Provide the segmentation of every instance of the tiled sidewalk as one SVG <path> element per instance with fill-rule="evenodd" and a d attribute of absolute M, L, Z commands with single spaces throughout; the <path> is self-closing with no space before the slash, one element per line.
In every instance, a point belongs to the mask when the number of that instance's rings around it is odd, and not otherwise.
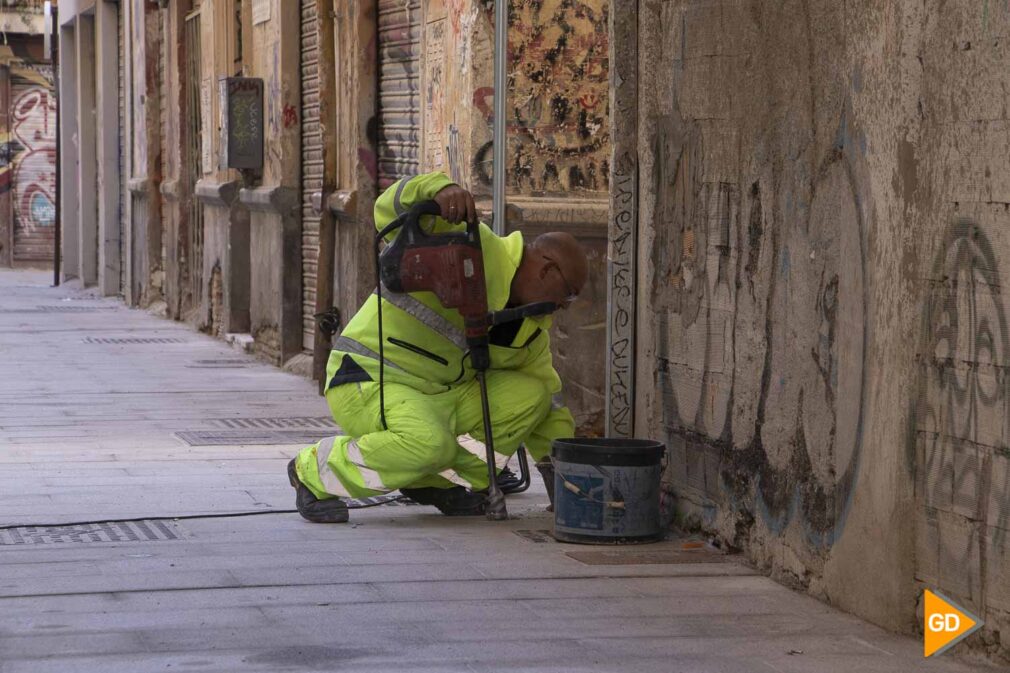
<path fill-rule="evenodd" d="M 893 635 L 774 583 L 733 558 L 684 554 L 677 539 L 648 547 L 590 548 L 555 543 L 539 532 L 551 526 L 537 475 L 533 490 L 508 501 L 513 520 L 449 519 L 426 507 L 386 506 L 353 512 L 350 525 L 317 526 L 285 513 L 235 518 L 197 518 L 110 525 L 96 529 L 0 531 L 0 672 L 285 671 L 619 671 L 624 672 L 729 671 L 978 671 L 950 656 L 924 662 L 918 640 Z M 262 364 L 208 336 L 72 288 L 49 288 L 47 273 L 0 271 L 0 526 L 291 509 L 294 502 L 283 466 L 301 445 L 296 434 L 328 433 L 327 407 L 311 382 Z"/>

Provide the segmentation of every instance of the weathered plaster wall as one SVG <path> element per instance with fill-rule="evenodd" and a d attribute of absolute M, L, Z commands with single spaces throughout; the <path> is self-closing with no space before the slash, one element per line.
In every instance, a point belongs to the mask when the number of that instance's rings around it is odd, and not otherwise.
<path fill-rule="evenodd" d="M 264 165 L 259 185 L 254 189 L 241 189 L 239 201 L 250 209 L 250 320 L 255 354 L 278 365 L 302 352 L 301 268 L 300 167 L 301 160 L 300 17 L 299 2 L 274 3 L 261 17 L 254 16 L 250 39 L 253 52 L 249 74 L 264 80 Z"/>
<path fill-rule="evenodd" d="M 184 79 L 182 75 L 184 53 L 182 28 L 189 5 L 178 2 L 159 10 L 161 25 L 161 57 L 159 77 L 161 106 L 160 113 L 161 170 L 162 180 L 158 187 L 161 193 L 163 278 L 162 290 L 167 318 L 181 319 L 186 306 L 184 280 L 189 274 L 189 259 L 186 254 L 189 229 L 182 201 L 182 183 L 186 176 L 181 121 L 184 117 Z"/>
<path fill-rule="evenodd" d="M 510 4 L 511 99 L 509 104 L 510 164 L 509 183 L 520 193 L 591 191 L 606 190 L 609 175 L 608 18 L 609 0 L 521 0 Z"/>
<path fill-rule="evenodd" d="M 606 191 L 609 172 L 608 49 L 608 0 L 514 0 L 509 7 L 509 97 L 506 124 L 509 142 L 507 183 L 510 195 L 534 195 Z M 423 164 L 431 170 L 440 170 L 473 186 L 477 193 L 490 194 L 492 167 L 493 79 L 493 4 L 477 0 L 429 0 L 425 8 L 425 63 L 423 73 L 424 148 Z"/>
<path fill-rule="evenodd" d="M 641 261 L 645 286 L 637 373 L 643 405 L 638 431 L 667 440 L 671 459 L 667 479 L 685 519 L 716 531 L 775 575 L 887 627 L 912 631 L 922 584 L 939 589 L 985 617 L 989 624 L 973 641 L 994 651 L 1010 643 L 1007 536 L 1010 507 L 1006 300 L 1000 286 L 1010 252 L 1010 140 L 1006 104 L 1006 45 L 1010 9 L 1003 3 L 946 2 L 890 3 L 806 0 L 706 2 L 643 0 L 639 6 L 639 129 Z"/>
<path fill-rule="evenodd" d="M 195 194 L 202 204 L 204 223 L 201 296 L 196 321 L 197 327 L 221 338 L 227 333 L 244 333 L 250 330 L 249 305 L 250 272 L 249 212 L 237 199 L 242 179 L 237 170 L 221 167 L 222 154 L 221 125 L 222 112 L 219 79 L 231 76 L 242 76 L 243 62 L 239 49 L 239 33 L 236 23 L 236 6 L 229 2 L 204 3 L 201 9 L 201 146 L 200 175 Z"/>
<path fill-rule="evenodd" d="M 956 597 L 989 622 L 979 638 L 993 652 L 1010 653 L 1010 457 L 1010 378 L 1010 331 L 1007 323 L 1008 299 L 1003 290 L 1010 273 L 1010 127 L 1008 112 L 1010 7 L 1003 3 L 960 2 L 932 8 L 922 17 L 920 123 L 902 130 L 892 146 L 891 187 L 900 197 L 895 208 L 911 226 L 908 236 L 920 238 L 916 256 L 895 256 L 903 277 L 916 285 L 916 313 L 909 318 L 914 329 L 916 366 L 909 381 L 913 390 L 907 460 L 915 470 L 916 540 L 916 580 Z"/>

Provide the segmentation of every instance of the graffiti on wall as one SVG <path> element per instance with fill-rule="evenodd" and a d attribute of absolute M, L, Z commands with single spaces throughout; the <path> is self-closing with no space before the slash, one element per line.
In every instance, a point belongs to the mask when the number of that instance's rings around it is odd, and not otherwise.
<path fill-rule="evenodd" d="M 917 354 L 920 371 L 918 390 L 914 400 L 910 458 L 915 461 L 917 502 L 921 508 L 917 576 L 965 598 L 978 601 L 986 592 L 986 564 L 994 565 L 1005 555 L 1010 522 L 1010 391 L 1007 373 L 1010 366 L 1010 339 L 995 248 L 983 229 L 973 219 L 961 218 L 948 230 L 929 277 L 929 294 L 924 308 L 921 346 Z"/>
<path fill-rule="evenodd" d="M 12 83 L 12 98 L 10 112 L 10 131 L 0 150 L 0 190 L 12 192 L 15 241 L 15 255 L 24 258 L 47 257 L 52 253 L 47 249 L 55 220 L 56 154 L 55 142 L 56 124 L 56 106 L 47 72 L 26 71 L 23 76 L 17 76 Z"/>
<path fill-rule="evenodd" d="M 659 310 L 657 338 L 663 422 L 672 444 L 684 446 L 675 480 L 713 499 L 727 496 L 745 517 L 759 516 L 770 530 L 779 534 L 796 521 L 813 547 L 830 547 L 841 533 L 852 497 L 862 438 L 867 328 L 863 246 L 864 226 L 856 182 L 845 145 L 833 147 L 818 165 L 808 196 L 790 197 L 808 202 L 781 220 L 764 209 L 762 180 L 755 181 L 744 196 L 736 184 L 705 180 L 706 158 L 720 155 L 719 147 L 703 147 L 704 134 L 696 127 L 685 132 L 673 127 L 657 144 L 657 234 L 654 258 L 657 276 L 654 299 Z"/>
<path fill-rule="evenodd" d="M 637 214 L 637 162 L 630 152 L 626 152 L 615 160 L 611 224 L 608 254 L 608 269 L 609 291 L 612 306 L 608 336 L 607 371 L 608 382 L 606 418 L 607 436 L 634 436 L 634 415 L 633 411 L 635 330 L 635 258 Z"/>

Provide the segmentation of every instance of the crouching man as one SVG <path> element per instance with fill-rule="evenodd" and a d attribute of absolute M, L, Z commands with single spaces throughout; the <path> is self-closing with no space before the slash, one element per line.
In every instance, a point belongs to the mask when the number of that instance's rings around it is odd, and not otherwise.
<path fill-rule="evenodd" d="M 483 515 L 488 478 L 485 456 L 480 392 L 467 352 L 462 318 L 458 311 L 442 307 L 432 293 L 396 294 L 383 290 L 382 299 L 386 430 L 381 421 L 379 389 L 378 296 L 372 293 L 336 340 L 327 367 L 326 399 L 334 418 L 346 435 L 328 438 L 301 451 L 288 467 L 289 480 L 296 491 L 296 508 L 306 520 L 321 523 L 347 522 L 349 509 L 342 499 L 374 496 L 397 490 L 420 503 L 434 506 L 447 515 Z M 572 436 L 575 424 L 568 409 L 552 402 L 561 390 L 561 381 L 553 366 L 549 341 L 550 315 L 525 318 L 494 326 L 490 332 L 491 369 L 486 374 L 497 466 L 500 470 L 523 443 L 534 460 L 549 454 L 552 439 Z M 527 242 L 519 231 L 500 238 L 482 223 L 480 229 L 489 311 L 536 302 L 552 302 L 562 310 L 576 299 L 587 279 L 587 261 L 583 249 L 569 233 L 549 232 Z M 416 203 L 433 200 L 441 207 L 441 217 L 426 216 L 421 223 L 431 233 L 460 230 L 478 217 L 472 195 L 439 172 L 399 180 L 381 195 L 374 208 L 375 226 L 380 230 Z"/>

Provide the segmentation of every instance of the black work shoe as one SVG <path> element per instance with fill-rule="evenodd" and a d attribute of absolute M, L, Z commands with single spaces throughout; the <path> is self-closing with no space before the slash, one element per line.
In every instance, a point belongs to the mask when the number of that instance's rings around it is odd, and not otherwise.
<path fill-rule="evenodd" d="M 314 523 L 343 523 L 349 520 L 349 512 L 346 503 L 337 497 L 322 499 L 317 498 L 298 478 L 294 458 L 289 463 L 287 469 L 290 483 L 296 490 L 296 506 L 298 511 L 303 518 Z"/>
<path fill-rule="evenodd" d="M 418 488 L 402 488 L 399 492 L 420 504 L 434 506 L 447 516 L 467 516 L 484 515 L 486 507 L 486 494 L 471 492 L 460 485 L 445 489 L 432 487 Z"/>

